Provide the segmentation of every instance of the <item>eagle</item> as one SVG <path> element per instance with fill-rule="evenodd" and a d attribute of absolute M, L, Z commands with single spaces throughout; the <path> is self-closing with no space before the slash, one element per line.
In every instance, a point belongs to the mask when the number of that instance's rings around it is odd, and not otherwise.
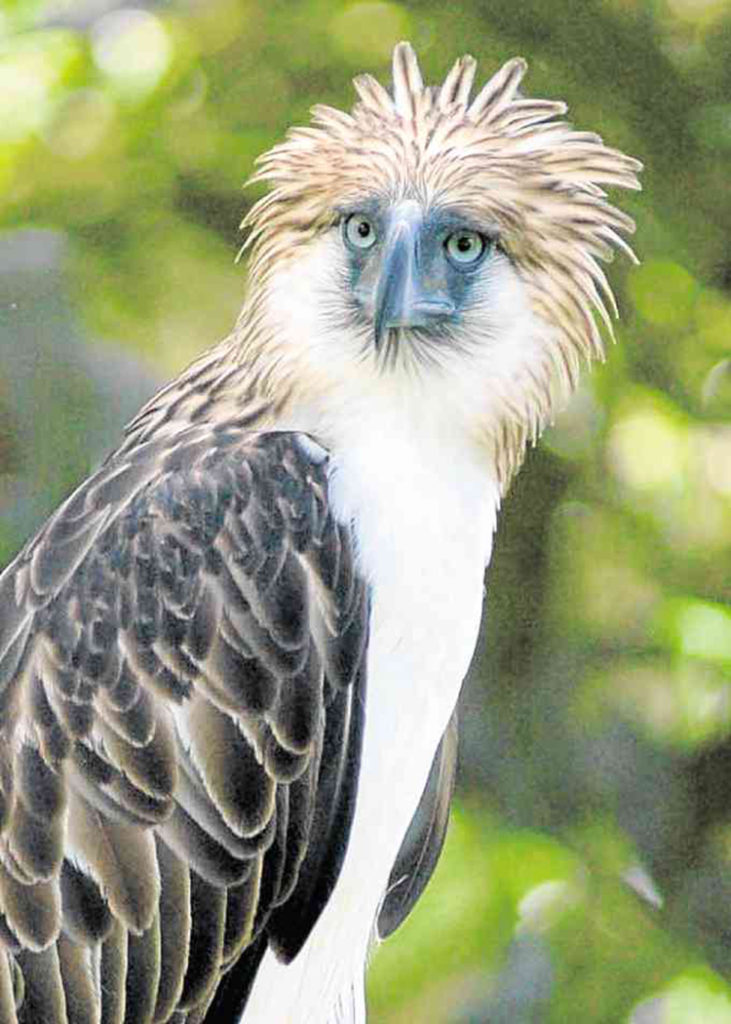
<path fill-rule="evenodd" d="M 269 187 L 248 213 L 248 293 L 233 332 L 157 393 L 128 425 L 119 446 L 68 498 L 0 576 L 0 1024 L 195 1024 L 222 1020 L 250 1024 L 330 1024 L 365 1021 L 364 972 L 372 947 L 399 926 L 420 895 L 438 859 L 447 824 L 456 760 L 456 703 L 476 642 L 499 504 L 527 449 L 575 387 L 582 363 L 600 357 L 617 308 L 600 262 L 629 247 L 632 219 L 609 203 L 605 188 L 637 188 L 640 163 L 564 121 L 565 104 L 521 95 L 526 62 L 512 58 L 474 94 L 475 60 L 462 56 L 439 86 L 425 86 L 411 45 L 394 48 L 391 91 L 367 74 L 354 79 L 359 101 L 349 114 L 324 105 L 261 158 L 253 180 Z"/>

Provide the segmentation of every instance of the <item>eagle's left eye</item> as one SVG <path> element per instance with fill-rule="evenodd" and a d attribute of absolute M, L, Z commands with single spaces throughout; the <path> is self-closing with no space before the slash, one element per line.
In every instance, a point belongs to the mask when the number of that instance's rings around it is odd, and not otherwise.
<path fill-rule="evenodd" d="M 446 252 L 451 262 L 461 267 L 472 265 L 478 262 L 485 252 L 486 246 L 485 238 L 479 232 L 464 229 L 452 233 L 445 241 Z"/>
<path fill-rule="evenodd" d="M 347 242 L 354 248 L 361 250 L 365 250 L 371 248 L 374 244 L 376 240 L 376 231 L 373 222 L 365 215 L 356 213 L 349 216 L 345 224 L 344 232 Z"/>

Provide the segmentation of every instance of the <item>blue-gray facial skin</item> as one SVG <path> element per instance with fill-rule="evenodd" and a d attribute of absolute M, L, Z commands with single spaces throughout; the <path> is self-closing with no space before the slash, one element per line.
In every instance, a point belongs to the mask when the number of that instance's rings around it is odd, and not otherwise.
<path fill-rule="evenodd" d="M 341 220 L 343 241 L 349 258 L 351 290 L 358 312 L 373 324 L 375 346 L 377 351 L 390 328 L 407 328 L 437 331 L 458 322 L 476 279 L 495 249 L 496 236 L 475 225 L 459 211 L 442 208 L 426 211 L 414 200 L 405 200 L 393 207 L 374 202 L 343 213 Z"/>

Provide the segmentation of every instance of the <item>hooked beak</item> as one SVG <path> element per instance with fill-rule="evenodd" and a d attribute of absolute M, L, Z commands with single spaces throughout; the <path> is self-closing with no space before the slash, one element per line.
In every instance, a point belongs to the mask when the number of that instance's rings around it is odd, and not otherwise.
<path fill-rule="evenodd" d="M 385 242 L 381 268 L 376 287 L 373 318 L 375 347 L 378 352 L 389 329 L 428 327 L 435 321 L 452 315 L 455 310 L 454 304 L 441 289 L 425 284 L 419 267 L 418 254 L 418 238 L 421 224 L 403 216 L 394 223 Z"/>

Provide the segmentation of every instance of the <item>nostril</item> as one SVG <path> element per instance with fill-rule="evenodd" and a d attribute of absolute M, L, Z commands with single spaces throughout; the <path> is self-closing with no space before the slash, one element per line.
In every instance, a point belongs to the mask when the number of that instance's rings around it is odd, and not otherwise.
<path fill-rule="evenodd" d="M 456 310 L 456 306 L 451 300 L 439 298 L 426 298 L 413 303 L 413 310 L 416 314 L 428 317 L 447 317 L 453 315 Z"/>

